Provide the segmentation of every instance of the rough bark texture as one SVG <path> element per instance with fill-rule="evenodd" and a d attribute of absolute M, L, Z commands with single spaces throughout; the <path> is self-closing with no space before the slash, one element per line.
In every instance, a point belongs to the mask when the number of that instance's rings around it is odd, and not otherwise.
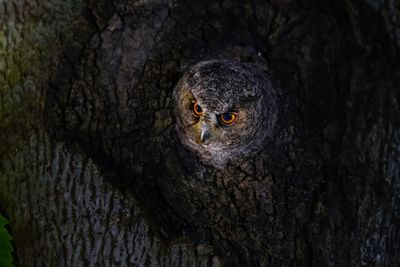
<path fill-rule="evenodd" d="M 0 4 L 0 205 L 9 217 L 15 241 L 16 259 L 18 266 L 400 266 L 400 101 L 399 8 L 394 1 L 210 1 L 98 1 L 32 2 L 9 0 Z M 222 171 L 203 165 L 179 144 L 174 129 L 172 90 L 187 67 L 201 60 L 217 58 L 238 59 L 251 62 L 262 60 L 267 64 L 279 93 L 279 114 L 275 136 L 256 158 L 239 159 Z"/>

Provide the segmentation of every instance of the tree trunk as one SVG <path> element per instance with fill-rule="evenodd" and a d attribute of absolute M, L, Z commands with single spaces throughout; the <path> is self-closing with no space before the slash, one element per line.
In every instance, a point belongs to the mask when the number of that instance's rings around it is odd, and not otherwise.
<path fill-rule="evenodd" d="M 9 0 L 0 3 L 0 206 L 10 220 L 15 249 L 15 260 L 18 266 L 400 266 L 400 90 L 400 12 L 400 6 L 393 1 L 299 1 L 173 0 L 113 1 L 67 1 L 33 2 Z M 279 94 L 279 112 L 273 141 L 265 144 L 260 156 L 238 160 L 221 170 L 205 165 L 182 147 L 175 133 L 172 92 L 180 77 L 194 63 L 209 59 L 227 59 L 248 62 L 261 61 L 267 65 Z"/>

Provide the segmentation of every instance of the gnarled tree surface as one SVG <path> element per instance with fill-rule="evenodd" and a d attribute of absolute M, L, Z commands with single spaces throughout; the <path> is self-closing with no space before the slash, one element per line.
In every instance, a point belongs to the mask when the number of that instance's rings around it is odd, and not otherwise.
<path fill-rule="evenodd" d="M 400 266 L 400 76 L 399 7 L 396 1 L 353 0 L 323 1 L 148 0 L 138 1 L 22 1 L 7 0 L 0 2 L 0 206 L 10 218 L 17 266 Z M 216 169 L 200 161 L 180 144 L 175 128 L 173 89 L 189 67 L 201 60 L 224 59 L 251 62 L 267 66 L 278 94 L 278 115 L 273 136 L 264 141 L 260 154 L 250 158 L 237 159 L 223 169 Z"/>

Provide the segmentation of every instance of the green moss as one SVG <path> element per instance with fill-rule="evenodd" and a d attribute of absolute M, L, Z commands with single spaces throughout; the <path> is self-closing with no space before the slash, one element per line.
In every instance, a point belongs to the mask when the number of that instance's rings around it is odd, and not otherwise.
<path fill-rule="evenodd" d="M 3 267 L 9 267 L 13 266 L 12 260 L 12 256 L 13 248 L 11 243 L 12 237 L 8 232 L 6 228 L 5 229 L 5 225 L 9 223 L 7 219 L 5 218 L 0 214 L 0 266 Z"/>
<path fill-rule="evenodd" d="M 24 16 L 22 20 L 17 20 L 11 16 L 0 16 L 0 163 L 0 168 L 8 158 L 12 158 L 16 150 L 31 134 L 41 123 L 46 91 L 53 70 L 51 66 L 59 54 L 70 42 L 76 41 L 76 34 L 84 34 L 89 26 L 85 21 L 85 2 L 74 0 L 67 1 L 39 2 L 35 6 L 35 16 Z M 0 185 L 0 197 L 4 199 L 7 194 Z M 0 181 L 5 179 L 0 173 Z M 0 262 L 0 267 L 3 267 L 3 262 Z M 0 256 L 0 260 L 4 257 Z"/>
<path fill-rule="evenodd" d="M 25 17 L 23 21 L 6 20 L 0 20 L 0 98 L 2 103 L 0 109 L 0 138 L 5 135 L 7 129 L 14 131 L 14 135 L 18 135 L 16 131 L 24 125 L 36 124 L 41 115 L 45 95 L 42 90 L 47 86 L 49 77 L 53 74 L 48 67 L 64 46 L 76 39 L 76 35 L 86 33 L 88 26 L 84 19 L 85 2 L 74 0 L 55 2 L 50 6 L 37 6 L 37 12 L 41 16 Z M 0 153 L 2 144 L 0 142 Z"/>

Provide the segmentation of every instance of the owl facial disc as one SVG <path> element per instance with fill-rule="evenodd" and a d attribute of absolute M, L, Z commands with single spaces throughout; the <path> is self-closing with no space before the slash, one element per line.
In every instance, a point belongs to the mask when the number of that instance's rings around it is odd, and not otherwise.
<path fill-rule="evenodd" d="M 217 168 L 224 168 L 227 163 L 250 156 L 258 152 L 263 143 L 272 133 L 277 116 L 277 106 L 276 93 L 269 75 L 265 69 L 254 63 L 245 63 L 236 61 L 220 60 L 201 61 L 189 69 L 180 80 L 174 90 L 174 108 L 176 120 L 176 131 L 183 146 L 199 157 L 203 164 L 213 166 Z"/>

